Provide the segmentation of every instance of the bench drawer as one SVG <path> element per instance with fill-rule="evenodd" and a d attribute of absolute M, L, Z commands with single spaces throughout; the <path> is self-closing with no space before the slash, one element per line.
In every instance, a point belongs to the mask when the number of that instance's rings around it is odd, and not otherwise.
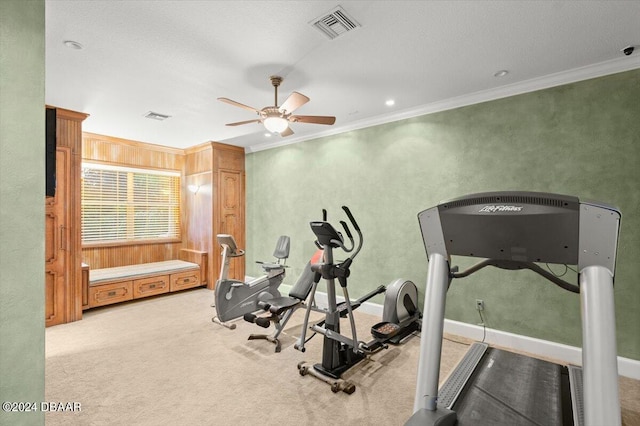
<path fill-rule="evenodd" d="M 169 292 L 169 287 L 170 280 L 169 275 L 162 275 L 143 279 L 133 280 L 133 298 L 140 298 Z"/>
<path fill-rule="evenodd" d="M 89 306 L 91 308 L 134 299 L 133 298 L 133 281 L 124 281 L 115 283 L 91 287 L 89 289 Z"/>
<path fill-rule="evenodd" d="M 176 291 L 189 288 L 196 287 L 201 285 L 200 276 L 200 270 L 194 270 L 185 272 L 172 274 L 170 276 L 170 291 Z"/>

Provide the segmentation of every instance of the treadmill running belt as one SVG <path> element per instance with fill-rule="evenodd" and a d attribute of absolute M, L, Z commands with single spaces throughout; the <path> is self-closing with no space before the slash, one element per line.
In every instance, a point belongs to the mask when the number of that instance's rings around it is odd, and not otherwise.
<path fill-rule="evenodd" d="M 493 348 L 489 348 L 452 409 L 457 413 L 458 425 L 464 426 L 477 425 L 520 425 L 525 426 L 536 425 L 547 426 L 563 424 L 562 372 L 563 367 L 553 363 Z"/>

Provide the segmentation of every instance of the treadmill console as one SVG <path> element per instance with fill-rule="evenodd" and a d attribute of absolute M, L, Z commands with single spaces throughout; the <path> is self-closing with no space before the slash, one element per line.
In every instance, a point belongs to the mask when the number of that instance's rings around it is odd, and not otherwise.
<path fill-rule="evenodd" d="M 580 203 L 578 198 L 554 194 L 523 192 L 494 192 L 490 193 L 475 194 L 441 203 L 437 206 L 444 246 L 448 255 L 455 255 L 524 262 L 543 262 L 569 264 L 578 264 L 579 227 L 580 223 Z M 424 235 L 426 241 L 433 235 Z"/>

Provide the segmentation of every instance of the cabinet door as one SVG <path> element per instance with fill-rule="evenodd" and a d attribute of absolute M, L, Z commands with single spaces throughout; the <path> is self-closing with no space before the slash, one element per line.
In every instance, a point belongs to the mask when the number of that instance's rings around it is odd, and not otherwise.
<path fill-rule="evenodd" d="M 219 173 L 219 207 L 220 229 L 222 233 L 233 235 L 240 248 L 244 249 L 245 240 L 244 231 L 244 203 L 243 172 L 239 171 L 231 171 L 221 170 Z M 231 259 L 229 270 L 229 277 L 233 279 L 244 280 L 244 259 L 240 258 Z"/>
<path fill-rule="evenodd" d="M 58 148 L 56 154 L 56 190 L 55 197 L 47 197 L 45 204 L 45 325 L 50 326 L 66 322 L 66 314 L 67 265 L 69 261 L 69 254 L 68 250 L 70 238 L 70 232 L 68 222 L 68 215 L 66 206 L 69 198 L 68 176 L 70 164 L 70 148 Z"/>

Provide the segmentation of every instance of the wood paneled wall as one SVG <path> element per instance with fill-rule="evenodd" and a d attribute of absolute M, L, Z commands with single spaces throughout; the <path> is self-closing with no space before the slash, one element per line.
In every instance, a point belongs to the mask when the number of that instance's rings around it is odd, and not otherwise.
<path fill-rule="evenodd" d="M 82 160 L 136 167 L 180 171 L 182 175 L 181 213 L 182 217 L 182 242 L 154 244 L 132 244 L 112 246 L 88 246 L 82 248 L 82 261 L 94 269 L 121 266 L 179 258 L 181 248 L 208 252 L 207 276 L 202 278 L 212 290 L 219 273 L 220 261 L 220 248 L 215 239 L 216 233 L 231 233 L 241 248 L 245 245 L 244 214 L 244 148 L 209 142 L 183 150 L 84 132 L 82 144 Z M 233 259 L 230 268 L 230 277 L 244 280 L 244 257 Z"/>
<path fill-rule="evenodd" d="M 82 139 L 82 160 L 95 161 L 117 165 L 154 169 L 173 170 L 183 173 L 185 154 L 184 150 L 85 132 Z M 182 242 L 147 244 L 132 244 L 113 246 L 82 247 L 82 261 L 94 269 L 129 265 L 134 264 L 161 261 L 171 259 L 178 259 L 179 250 L 184 247 Z M 186 209 L 182 208 L 181 213 L 184 222 Z M 183 200 L 186 187 L 183 183 Z"/>
<path fill-rule="evenodd" d="M 185 154 L 184 150 L 124 139 L 84 132 L 83 135 L 82 155 L 84 160 L 91 160 L 121 165 L 146 168 L 182 171 L 184 163 Z"/>
<path fill-rule="evenodd" d="M 82 252 L 83 258 L 83 262 L 89 264 L 91 269 L 96 269 L 119 266 L 123 266 L 142 263 L 157 262 L 166 260 L 179 258 L 179 252 L 182 247 L 182 242 L 178 243 L 152 244 L 138 244 L 118 246 L 100 247 L 83 248 Z"/>
<path fill-rule="evenodd" d="M 184 196 L 185 216 L 183 222 L 185 248 L 208 252 L 208 275 L 207 280 L 209 288 L 213 288 L 219 272 L 215 268 L 216 264 L 212 250 L 214 242 L 213 228 L 212 224 L 213 218 L 213 158 L 211 142 L 186 149 L 184 177 L 186 188 L 192 187 L 197 188 L 197 192 L 185 191 Z"/>

